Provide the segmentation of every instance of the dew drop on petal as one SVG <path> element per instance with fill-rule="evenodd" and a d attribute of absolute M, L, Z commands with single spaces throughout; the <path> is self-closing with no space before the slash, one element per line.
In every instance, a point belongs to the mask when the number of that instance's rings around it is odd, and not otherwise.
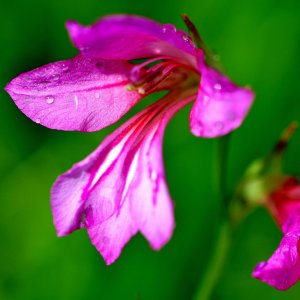
<path fill-rule="evenodd" d="M 62 71 L 66 72 L 70 69 L 69 68 L 66 64 L 62 64 Z"/>
<path fill-rule="evenodd" d="M 187 35 L 182 35 L 182 39 L 186 42 L 191 42 L 191 38 Z"/>
<path fill-rule="evenodd" d="M 46 100 L 47 104 L 52 104 L 54 101 L 54 97 L 52 96 L 46 96 Z"/>
<path fill-rule="evenodd" d="M 163 24 L 162 31 L 163 33 L 172 32 L 176 33 L 174 32 L 176 32 L 176 27 L 172 24 L 165 24 L 164 26 Z"/>
<path fill-rule="evenodd" d="M 220 83 L 216 83 L 215 85 L 214 83 L 214 89 L 217 90 L 221 90 L 222 88 L 221 84 Z"/>
<path fill-rule="evenodd" d="M 152 170 L 150 176 L 152 181 L 156 181 L 158 176 L 157 172 L 154 170 Z"/>
<path fill-rule="evenodd" d="M 159 178 L 158 174 L 155 170 L 151 170 L 153 171 L 150 171 L 150 177 L 152 184 L 153 191 L 154 193 L 153 198 L 153 202 L 156 203 L 157 193 L 157 192 L 159 188 Z"/>
<path fill-rule="evenodd" d="M 55 81 L 58 81 L 59 79 L 59 75 L 53 75 L 52 79 Z"/>
<path fill-rule="evenodd" d="M 74 100 L 76 111 L 78 109 L 79 101 L 78 96 L 76 95 L 74 96 Z"/>
<path fill-rule="evenodd" d="M 41 119 L 39 118 L 38 118 L 34 121 L 38 124 L 42 123 L 41 122 Z"/>
<path fill-rule="evenodd" d="M 185 42 L 190 43 L 192 42 L 191 38 L 186 32 L 182 30 L 178 30 L 177 32 Z"/>
<path fill-rule="evenodd" d="M 88 51 L 89 49 L 89 47 L 81 47 L 78 49 L 82 52 Z"/>
<path fill-rule="evenodd" d="M 100 93 L 98 92 L 95 93 L 95 98 L 99 99 L 100 97 Z"/>
<path fill-rule="evenodd" d="M 255 267 L 255 271 L 259 271 L 263 269 L 267 264 L 266 262 L 262 262 L 256 265 L 258 266 Z"/>

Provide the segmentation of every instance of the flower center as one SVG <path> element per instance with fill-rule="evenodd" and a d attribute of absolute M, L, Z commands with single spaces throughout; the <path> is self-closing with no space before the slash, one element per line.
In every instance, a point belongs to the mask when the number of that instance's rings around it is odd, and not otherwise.
<path fill-rule="evenodd" d="M 156 58 L 150 59 L 133 67 L 130 76 L 131 84 L 127 87 L 129 91 L 137 89 L 140 94 L 147 94 L 161 90 L 169 90 L 179 88 L 190 88 L 194 87 L 198 88 L 199 82 L 199 74 L 194 68 L 190 66 L 174 60 L 170 57 L 161 56 Z"/>

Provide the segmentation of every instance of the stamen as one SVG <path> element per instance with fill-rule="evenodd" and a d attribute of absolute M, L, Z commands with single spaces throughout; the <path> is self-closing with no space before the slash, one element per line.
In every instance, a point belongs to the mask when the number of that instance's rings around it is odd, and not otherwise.
<path fill-rule="evenodd" d="M 176 85 L 177 86 L 185 81 L 187 77 L 187 72 L 191 72 L 195 71 L 188 66 L 181 63 L 175 61 L 168 57 L 161 56 L 156 58 L 150 59 L 138 65 L 134 66 L 131 72 L 131 84 L 127 86 L 127 90 L 131 91 L 136 90 L 141 94 L 146 94 L 151 92 L 165 89 L 169 89 Z M 156 65 L 148 66 L 154 62 L 158 62 Z"/>
<path fill-rule="evenodd" d="M 136 81 L 133 83 L 137 86 L 143 85 L 143 84 L 152 80 L 156 77 L 161 73 L 161 69 L 162 67 L 161 65 L 157 65 L 157 66 L 152 67 L 146 70 L 144 70 L 144 72 L 137 81 Z"/>
<path fill-rule="evenodd" d="M 165 56 L 161 56 L 151 59 L 147 60 L 144 62 L 135 66 L 131 71 L 131 79 L 134 83 L 140 80 L 140 78 L 142 75 L 143 68 L 152 63 L 162 60 L 166 59 L 170 59 L 170 58 Z"/>
<path fill-rule="evenodd" d="M 161 73 L 161 74 L 157 76 L 151 81 L 145 84 L 145 85 L 138 89 L 138 92 L 142 94 L 145 94 L 149 92 L 155 88 L 162 82 L 166 79 L 171 75 L 171 73 L 167 73 L 165 74 Z"/>

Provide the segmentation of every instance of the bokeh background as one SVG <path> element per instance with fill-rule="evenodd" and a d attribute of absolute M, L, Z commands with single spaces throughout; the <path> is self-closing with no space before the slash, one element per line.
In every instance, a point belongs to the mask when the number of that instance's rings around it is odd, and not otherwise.
<path fill-rule="evenodd" d="M 81 230 L 65 238 L 57 238 L 53 225 L 49 202 L 49 190 L 56 177 L 96 148 L 103 138 L 128 117 L 130 113 L 118 124 L 96 133 L 82 133 L 51 131 L 29 120 L 19 111 L 6 93 L 1 88 L 0 95 L 0 202 L 0 300 L 33 299 L 140 299 L 145 300 L 190 299 L 205 267 L 210 253 L 215 227 L 218 222 L 218 202 L 215 184 L 214 164 L 216 141 L 196 138 L 189 133 L 188 120 L 189 107 L 179 112 L 167 127 L 164 143 L 165 166 L 171 193 L 176 204 L 176 229 L 170 242 L 160 253 L 151 250 L 144 238 L 138 235 L 126 246 L 120 258 L 110 267 L 106 266 L 101 257 L 90 243 L 85 231 Z M 114 13 L 127 13 L 144 15 L 164 23 L 173 23 L 179 28 L 185 28 L 179 14 L 186 12 L 198 27 L 208 45 L 219 54 L 227 72 L 237 83 L 252 86 L 257 95 L 255 104 L 243 126 L 232 135 L 229 159 L 228 188 L 233 187 L 247 165 L 253 160 L 268 153 L 284 127 L 292 120 L 299 120 L 300 112 L 299 58 L 300 48 L 300 2 L 296 0 L 254 0 L 250 1 L 232 0 L 147 1 L 99 0 L 43 0 L 12 0 L 1 2 L 0 18 L 1 22 L 0 73 L 1 87 L 14 77 L 20 73 L 50 62 L 69 58 L 77 54 L 68 38 L 64 25 L 66 19 L 74 19 L 84 24 L 89 24 L 101 16 Z M 252 268 L 260 261 L 267 259 L 278 245 L 281 235 L 279 230 L 264 209 L 258 209 L 240 226 L 224 272 L 212 299 L 300 299 L 300 283 L 286 292 L 279 292 L 251 277 Z M 300 132 L 298 129 L 285 156 L 285 170 L 300 176 Z"/>

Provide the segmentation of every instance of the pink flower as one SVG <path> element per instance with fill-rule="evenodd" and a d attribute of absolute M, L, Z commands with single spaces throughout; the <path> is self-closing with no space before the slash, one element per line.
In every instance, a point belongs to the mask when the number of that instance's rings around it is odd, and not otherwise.
<path fill-rule="evenodd" d="M 64 236 L 81 227 L 86 227 L 92 242 L 104 258 L 107 264 L 114 262 L 129 239 L 139 231 L 144 235 L 154 249 L 159 249 L 170 239 L 174 227 L 173 206 L 166 183 L 162 157 L 162 140 L 165 127 L 172 116 L 184 106 L 194 101 L 190 116 L 191 133 L 201 137 L 215 137 L 224 135 L 240 126 L 253 101 L 253 94 L 250 89 L 240 88 L 216 70 L 206 65 L 203 50 L 196 48 L 189 35 L 170 24 L 162 25 L 142 17 L 122 15 L 104 17 L 92 26 L 84 27 L 70 20 L 67 25 L 72 41 L 80 51 L 79 55 L 69 60 L 52 63 L 21 75 L 8 84 L 6 89 L 20 109 L 30 118 L 36 122 L 53 129 L 63 130 L 96 131 L 117 121 L 131 108 L 146 95 L 161 90 L 169 91 L 164 97 L 135 116 L 105 139 L 97 149 L 84 160 L 76 164 L 67 172 L 59 177 L 52 188 L 51 199 L 55 227 L 59 236 Z M 132 64 L 135 59 L 145 59 L 140 64 Z"/>
<path fill-rule="evenodd" d="M 266 200 L 266 206 L 280 227 L 283 233 L 283 237 L 279 246 L 267 262 L 262 262 L 257 265 L 253 273 L 253 276 L 280 290 L 286 290 L 296 283 L 300 278 L 300 184 L 295 178 L 291 177 L 284 181 L 282 185 L 272 192 L 270 196 Z"/>

